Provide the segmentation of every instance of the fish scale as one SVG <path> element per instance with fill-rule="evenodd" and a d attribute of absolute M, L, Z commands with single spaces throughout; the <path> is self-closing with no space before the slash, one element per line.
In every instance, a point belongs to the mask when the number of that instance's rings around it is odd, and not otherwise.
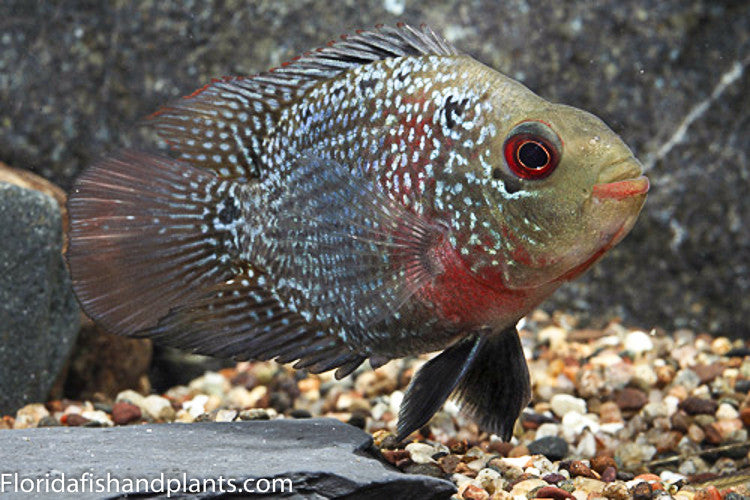
<path fill-rule="evenodd" d="M 649 184 L 627 146 L 599 119 L 583 111 L 547 102 L 516 82 L 461 53 L 429 28 L 401 25 L 357 32 L 259 75 L 218 79 L 153 114 L 150 122 L 171 147 L 175 159 L 141 151 L 124 151 L 95 163 L 80 176 L 69 199 L 71 228 L 68 258 L 75 289 L 84 310 L 105 328 L 119 334 L 140 336 L 200 353 L 242 359 L 274 359 L 315 373 L 336 368 L 336 377 L 346 376 L 368 359 L 374 368 L 396 357 L 441 350 L 414 375 L 399 413 L 398 439 L 423 426 L 451 394 L 481 427 L 509 440 L 517 417 L 530 398 L 529 375 L 515 323 L 563 283 L 577 277 L 627 234 L 643 204 Z"/>

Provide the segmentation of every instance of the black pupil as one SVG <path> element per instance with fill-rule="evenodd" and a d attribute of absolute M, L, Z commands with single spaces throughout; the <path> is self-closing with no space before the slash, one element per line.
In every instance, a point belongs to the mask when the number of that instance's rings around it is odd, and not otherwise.
<path fill-rule="evenodd" d="M 548 163 L 550 158 L 546 148 L 536 142 L 529 141 L 522 144 L 518 151 L 518 159 L 526 169 L 539 169 L 545 167 Z"/>

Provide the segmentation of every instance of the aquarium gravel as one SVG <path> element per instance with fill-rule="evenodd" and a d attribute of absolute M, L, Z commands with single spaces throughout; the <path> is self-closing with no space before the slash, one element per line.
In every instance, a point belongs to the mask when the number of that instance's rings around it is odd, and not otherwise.
<path fill-rule="evenodd" d="M 395 431 L 398 409 L 411 376 L 430 356 L 393 361 L 375 371 L 363 367 L 339 382 L 329 372 L 314 376 L 271 362 L 242 362 L 218 372 L 208 372 L 184 386 L 174 386 L 164 393 L 145 396 L 134 391 L 122 391 L 115 400 L 85 401 L 59 400 L 27 406 L 0 421 L 0 428 L 25 428 L 39 426 L 106 426 L 164 422 L 230 421 L 287 418 L 333 417 L 370 432 L 383 459 L 404 472 L 451 479 L 459 489 L 454 498 L 475 499 L 527 498 L 739 498 L 750 493 L 743 483 L 748 462 L 748 427 L 750 423 L 750 352 L 743 341 L 698 334 L 686 329 L 675 331 L 635 329 L 614 320 L 602 329 L 578 328 L 574 317 L 560 313 L 550 315 L 538 309 L 520 324 L 522 343 L 529 362 L 533 387 L 533 401 L 518 420 L 510 443 L 482 432 L 450 402 L 424 427 L 402 442 L 396 442 Z"/>

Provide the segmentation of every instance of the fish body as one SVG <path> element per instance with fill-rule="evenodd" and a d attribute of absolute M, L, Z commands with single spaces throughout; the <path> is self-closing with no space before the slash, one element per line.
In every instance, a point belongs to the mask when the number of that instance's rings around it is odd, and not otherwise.
<path fill-rule="evenodd" d="M 89 168 L 79 179 L 70 198 L 71 238 L 68 256 L 75 289 L 84 309 L 107 329 L 119 334 L 144 336 L 202 353 L 246 359 L 299 360 L 295 366 L 317 372 L 337 368 L 336 376 L 343 377 L 369 358 L 374 367 L 399 356 L 444 350 L 413 377 L 399 417 L 399 438 L 424 425 L 451 393 L 484 428 L 509 439 L 513 423 L 531 394 L 528 373 L 514 324 L 563 283 L 585 271 L 630 230 L 644 202 L 649 185 L 628 147 L 599 119 L 583 111 L 545 101 L 515 81 L 462 54 L 429 29 L 401 26 L 360 32 L 257 77 L 220 79 L 152 115 L 152 123 L 177 154 L 175 159 L 134 151 L 122 152 Z"/>

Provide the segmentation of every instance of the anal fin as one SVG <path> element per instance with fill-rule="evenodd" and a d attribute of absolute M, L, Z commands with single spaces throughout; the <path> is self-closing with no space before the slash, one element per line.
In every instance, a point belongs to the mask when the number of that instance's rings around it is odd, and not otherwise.
<path fill-rule="evenodd" d="M 232 279 L 208 289 L 204 295 L 182 306 L 173 309 L 153 327 L 140 331 L 136 335 L 151 338 L 161 343 L 208 355 L 233 358 L 239 360 L 254 359 L 263 360 L 276 359 L 280 362 L 287 362 L 299 359 L 298 367 L 304 367 L 313 374 L 339 367 L 337 376 L 342 377 L 354 370 L 367 358 L 348 348 L 338 336 L 332 334 L 328 325 L 307 321 L 299 315 L 283 308 L 271 291 L 257 284 L 258 271 L 249 270 Z"/>

